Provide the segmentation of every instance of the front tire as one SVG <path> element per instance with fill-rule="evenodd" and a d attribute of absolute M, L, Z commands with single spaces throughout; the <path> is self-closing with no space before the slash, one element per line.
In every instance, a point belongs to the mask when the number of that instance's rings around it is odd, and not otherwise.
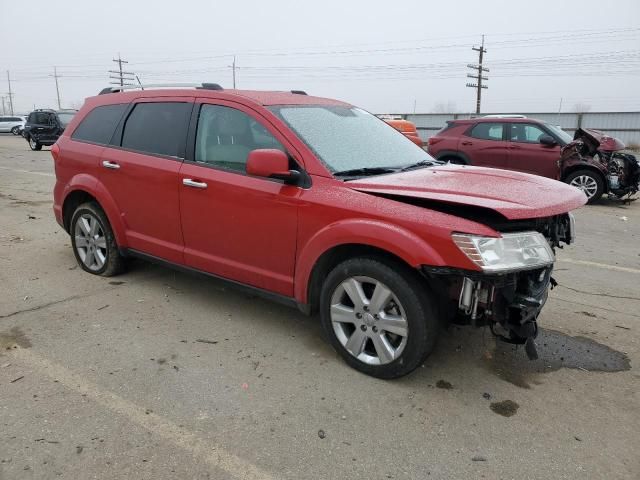
<path fill-rule="evenodd" d="M 585 169 L 576 171 L 567 176 L 565 180 L 566 183 L 583 191 L 587 197 L 589 205 L 590 204 L 600 199 L 604 191 L 604 182 L 603 177 L 594 171 Z"/>
<path fill-rule="evenodd" d="M 409 373 L 421 365 L 434 348 L 440 324 L 434 299 L 416 272 L 402 264 L 375 258 L 361 257 L 348 260 L 336 266 L 327 277 L 323 285 L 320 298 L 320 309 L 322 325 L 332 345 L 350 366 L 363 373 L 383 379 L 397 378 Z"/>
<path fill-rule="evenodd" d="M 108 277 L 123 272 L 125 265 L 125 259 L 120 255 L 112 229 L 104 212 L 96 203 L 91 202 L 80 205 L 75 211 L 71 220 L 70 231 L 74 254 L 79 265 L 86 271 L 93 274 Z"/>
<path fill-rule="evenodd" d="M 34 139 L 33 137 L 29 137 L 28 140 L 29 145 L 32 151 L 40 151 L 42 148 L 42 144 L 41 144 Z"/>

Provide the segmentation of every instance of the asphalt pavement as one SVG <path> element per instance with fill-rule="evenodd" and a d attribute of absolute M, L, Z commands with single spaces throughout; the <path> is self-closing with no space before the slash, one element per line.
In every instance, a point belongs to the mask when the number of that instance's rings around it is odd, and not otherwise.
<path fill-rule="evenodd" d="M 76 266 L 68 235 L 56 224 L 52 210 L 53 162 L 48 149 L 32 153 L 23 138 L 0 134 L 0 479 L 469 479 L 543 479 L 640 478 L 640 371 L 640 201 L 629 205 L 607 200 L 577 210 L 578 242 L 557 252 L 555 276 L 558 282 L 541 316 L 540 359 L 530 363 L 522 349 L 496 342 L 488 330 L 454 327 L 443 333 L 435 352 L 414 374 L 395 381 L 381 381 L 351 370 L 324 340 L 317 320 L 280 305 L 241 293 L 219 281 L 204 279 L 136 260 L 122 276 L 106 278 L 89 275 Z"/>

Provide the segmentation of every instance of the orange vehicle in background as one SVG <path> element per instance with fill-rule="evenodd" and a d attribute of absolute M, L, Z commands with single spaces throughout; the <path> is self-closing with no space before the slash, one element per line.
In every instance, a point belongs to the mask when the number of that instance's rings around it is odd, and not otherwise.
<path fill-rule="evenodd" d="M 402 133 L 408 138 L 419 146 L 423 147 L 423 142 L 420 138 L 418 134 L 416 126 L 411 122 L 407 120 L 399 119 L 385 119 L 383 120 L 394 128 Z"/>

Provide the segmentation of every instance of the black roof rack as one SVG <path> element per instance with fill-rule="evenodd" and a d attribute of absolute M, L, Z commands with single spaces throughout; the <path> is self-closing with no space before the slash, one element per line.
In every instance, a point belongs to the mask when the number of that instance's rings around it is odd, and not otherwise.
<path fill-rule="evenodd" d="M 303 95 L 307 95 L 307 93 L 305 91 L 301 90 L 291 90 L 291 93 L 294 94 Z"/>
<path fill-rule="evenodd" d="M 99 95 L 121 92 L 127 90 L 141 89 L 141 90 L 157 88 L 193 88 L 211 90 L 224 90 L 218 83 L 174 83 L 172 84 L 158 84 L 136 85 L 131 85 L 107 87 L 103 89 L 99 92 Z"/>

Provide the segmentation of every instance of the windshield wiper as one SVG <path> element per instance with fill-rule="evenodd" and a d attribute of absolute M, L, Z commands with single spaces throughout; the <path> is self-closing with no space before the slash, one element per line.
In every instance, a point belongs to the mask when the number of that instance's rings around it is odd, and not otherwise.
<path fill-rule="evenodd" d="M 397 172 L 400 169 L 389 167 L 361 167 L 363 168 L 358 168 L 334 172 L 333 175 L 340 177 L 361 176 L 374 175 Z"/>
<path fill-rule="evenodd" d="M 403 172 L 411 170 L 430 166 L 440 165 L 444 162 L 442 162 L 435 160 L 424 160 L 414 164 L 404 167 L 399 171 Z"/>

